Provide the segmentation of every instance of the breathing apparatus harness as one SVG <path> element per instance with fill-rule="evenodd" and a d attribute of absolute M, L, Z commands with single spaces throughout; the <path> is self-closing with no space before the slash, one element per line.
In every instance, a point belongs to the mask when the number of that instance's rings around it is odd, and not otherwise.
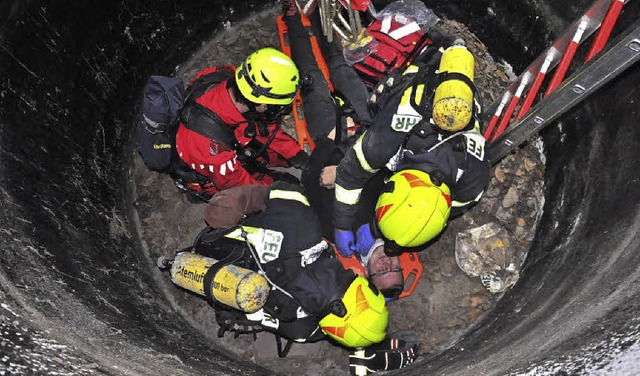
<path fill-rule="evenodd" d="M 240 236 L 246 245 L 251 257 L 255 263 L 259 273 L 264 277 L 274 290 L 278 290 L 290 298 L 295 300 L 291 294 L 279 286 L 270 279 L 261 264 L 260 259 L 254 246 L 249 239 L 248 234 L 242 224 L 223 229 L 216 229 L 208 226 L 199 233 L 194 242 L 193 246 L 184 250 L 187 250 L 192 248 L 197 250 L 199 245 L 205 246 L 213 244 L 221 239 L 225 237 L 238 240 L 235 236 L 227 236 L 235 231 L 240 230 Z M 245 256 L 244 250 L 240 251 L 232 251 L 228 256 L 223 259 L 218 261 L 210 270 L 215 267 L 219 269 L 225 265 L 236 263 L 241 261 Z"/>
<path fill-rule="evenodd" d="M 247 247 L 236 248 L 225 257 L 210 267 L 204 277 L 205 282 L 212 279 L 219 270 L 230 264 L 244 264 L 245 267 L 250 268 L 251 258 L 258 269 L 257 273 L 266 279 L 271 288 L 280 292 L 289 298 L 296 301 L 291 294 L 270 279 L 262 266 L 257 252 L 248 237 L 248 233 L 241 224 L 223 229 L 216 229 L 208 226 L 201 231 L 194 242 L 193 249 L 197 250 L 199 246 L 205 246 L 214 244 L 224 238 L 239 240 L 235 237 L 226 236 L 240 229 L 240 235 Z M 219 324 L 218 337 L 222 337 L 227 330 L 231 330 L 238 321 L 247 321 L 236 315 L 228 314 L 224 322 Z M 281 336 L 274 332 L 279 357 L 283 358 L 287 356 L 294 342 L 293 340 L 289 340 L 283 345 Z M 206 297 L 208 302 L 213 305 L 217 312 L 228 312 L 229 307 L 218 306 L 208 290 Z M 236 331 L 233 338 L 237 338 L 240 332 Z M 249 250 L 249 255 L 245 254 L 247 249 Z M 255 332 L 252 332 L 255 338 Z"/>
<path fill-rule="evenodd" d="M 421 74 L 420 70 L 408 85 L 412 85 L 412 90 L 410 98 L 410 104 L 414 110 L 420 114 L 422 118 L 408 133 L 402 144 L 402 149 L 429 153 L 445 143 L 451 142 L 454 151 L 464 153 L 466 160 L 466 138 L 462 137 L 466 134 L 475 134 L 471 130 L 477 120 L 482 127 L 481 105 L 480 103 L 481 99 L 477 88 L 473 81 L 466 76 L 456 72 L 434 72 L 430 75 L 430 71 L 427 70 Z M 461 81 L 471 88 L 473 94 L 472 115 L 468 124 L 461 131 L 452 132 L 443 131 L 449 133 L 446 137 L 440 140 L 440 136 L 443 130 L 431 121 L 433 106 L 433 101 L 435 90 L 441 83 L 451 79 Z M 417 101 L 415 93 L 417 89 L 415 82 L 424 82 L 425 78 L 429 89 L 423 91 L 421 101 Z M 436 129 L 437 140 L 428 140 L 433 134 L 432 129 Z M 424 103 L 421 107 L 418 102 Z"/>
<path fill-rule="evenodd" d="M 422 118 L 407 134 L 402 144 L 402 149 L 414 150 L 418 149 L 430 152 L 442 144 L 449 141 L 458 136 L 466 134 L 473 126 L 475 121 L 479 122 L 482 128 L 481 99 L 477 88 L 472 80 L 463 74 L 455 72 L 438 72 L 436 56 L 442 53 L 432 50 L 421 56 L 420 60 L 427 61 L 411 78 L 407 78 L 400 73 L 392 74 L 377 86 L 369 102 L 369 109 L 374 114 L 381 110 L 375 99 L 387 90 L 405 90 L 411 87 L 410 100 L 410 105 Z M 440 84 L 449 80 L 460 80 L 469 87 L 473 94 L 472 115 L 469 124 L 461 131 L 453 133 L 443 140 L 439 140 L 435 145 L 429 145 L 426 139 L 434 133 L 429 130 L 436 129 L 439 134 L 442 130 L 432 121 L 433 101 L 436 89 Z M 419 101 L 416 94 L 419 84 L 423 84 L 425 88 Z M 464 146 L 454 145 L 455 150 L 464 150 Z"/>

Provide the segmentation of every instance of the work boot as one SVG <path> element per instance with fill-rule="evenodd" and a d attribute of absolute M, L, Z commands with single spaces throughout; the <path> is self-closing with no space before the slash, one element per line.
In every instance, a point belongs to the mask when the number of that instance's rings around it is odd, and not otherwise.
<path fill-rule="evenodd" d="M 295 0 L 281 0 L 282 9 L 283 15 L 289 17 L 294 16 L 298 14 L 298 8 Z"/>

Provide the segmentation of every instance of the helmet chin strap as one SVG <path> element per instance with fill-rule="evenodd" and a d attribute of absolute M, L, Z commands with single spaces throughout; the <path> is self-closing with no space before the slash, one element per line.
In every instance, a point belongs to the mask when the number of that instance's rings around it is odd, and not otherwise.
<path fill-rule="evenodd" d="M 246 107 L 246 111 L 242 111 L 239 109 L 242 114 L 247 120 L 249 124 L 244 133 L 245 137 L 252 138 L 256 136 L 256 131 L 259 131 L 261 136 L 265 137 L 268 135 L 268 119 L 264 118 L 261 113 L 257 111 L 257 107 L 261 106 L 261 104 L 257 104 L 250 101 L 242 95 L 235 85 L 230 92 L 231 92 L 234 102 L 243 106 Z M 262 123 L 267 123 L 267 124 L 261 124 Z"/>

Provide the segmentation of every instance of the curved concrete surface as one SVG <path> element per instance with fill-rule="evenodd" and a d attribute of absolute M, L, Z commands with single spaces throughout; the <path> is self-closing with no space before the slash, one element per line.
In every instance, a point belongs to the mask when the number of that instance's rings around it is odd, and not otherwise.
<path fill-rule="evenodd" d="M 250 2 L 193 0 L 188 2 L 123 0 L 88 2 L 51 2 L 8 0 L 0 4 L 0 171 L 2 208 L 0 238 L 0 374 L 91 374 L 127 375 L 268 374 L 272 372 L 234 358 L 222 350 L 214 348 L 179 315 L 154 282 L 161 277 L 139 241 L 134 204 L 134 186 L 129 169 L 135 156 L 133 134 L 140 90 L 149 73 L 169 73 L 224 21 L 232 21 L 261 5 L 259 1 Z M 639 68 L 637 64 L 543 132 L 546 153 L 545 204 L 541 224 L 518 284 L 504 295 L 497 307 L 452 348 L 399 373 L 404 374 L 629 374 L 640 368 L 639 321 L 640 291 L 640 161 Z M 485 42 L 495 59 L 505 58 L 518 73 L 590 5 L 589 1 L 558 2 L 550 0 L 501 2 L 500 0 L 425 2 L 439 13 L 466 23 Z M 627 5 L 619 23 L 630 24 L 640 13 L 637 0 Z"/>

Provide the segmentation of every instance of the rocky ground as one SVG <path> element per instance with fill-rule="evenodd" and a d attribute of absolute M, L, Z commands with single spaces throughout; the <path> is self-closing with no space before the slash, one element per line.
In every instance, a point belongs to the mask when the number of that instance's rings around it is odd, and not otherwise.
<path fill-rule="evenodd" d="M 517 280 L 518 272 L 533 236 L 542 205 L 542 183 L 544 166 L 539 140 L 533 140 L 497 164 L 492 170 L 491 183 L 481 203 L 462 217 L 450 222 L 440 239 L 418 255 L 425 269 L 417 288 L 411 296 L 389 304 L 391 318 L 389 330 L 412 329 L 418 332 L 422 354 L 434 353 L 452 344 L 486 312 L 494 306 L 502 291 Z M 184 317 L 185 323 L 196 326 L 211 339 L 212 345 L 285 374 L 338 375 L 348 374 L 348 360 L 346 351 L 324 342 L 294 345 L 289 356 L 283 359 L 277 357 L 274 336 L 263 332 L 254 340 L 249 334 L 234 339 L 232 333 L 217 339 L 217 326 L 213 311 L 202 298 L 180 289 L 172 284 L 167 273 L 156 271 L 159 284 L 163 286 L 167 296 Z M 169 177 L 147 170 L 137 155 L 134 177 L 137 188 L 137 208 L 141 222 L 143 239 L 153 260 L 162 255 L 171 256 L 178 250 L 190 245 L 205 225 L 202 214 L 204 206 L 188 202 L 185 195 L 178 191 Z M 274 9 L 239 24 L 228 25 L 225 31 L 203 46 L 200 52 L 178 68 L 176 73 L 187 82 L 202 68 L 223 63 L 237 64 L 253 50 L 266 46 L 278 46 Z M 439 26 L 464 38 L 476 58 L 476 83 L 482 93 L 485 105 L 492 103 L 510 83 L 508 69 L 494 61 L 484 45 L 464 26 L 452 20 L 442 20 Z"/>

